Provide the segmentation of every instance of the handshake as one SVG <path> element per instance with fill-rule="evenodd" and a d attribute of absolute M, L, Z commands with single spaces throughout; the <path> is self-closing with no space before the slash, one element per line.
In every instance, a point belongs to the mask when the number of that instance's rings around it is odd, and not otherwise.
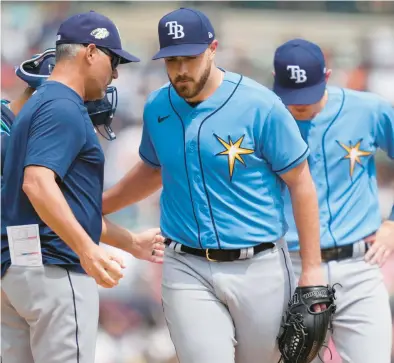
<path fill-rule="evenodd" d="M 150 229 L 138 234 L 133 233 L 113 224 L 106 220 L 103 224 L 103 231 L 101 239 L 104 243 L 123 250 L 131 254 L 136 258 L 159 264 L 163 263 L 164 249 L 164 238 L 160 233 L 160 229 L 156 228 Z M 122 258 L 94 243 L 89 243 L 85 248 L 76 252 L 80 258 L 80 262 L 86 273 L 95 279 L 97 284 L 105 288 L 111 288 L 118 285 L 119 281 L 123 276 L 122 270 L 125 266 Z"/>

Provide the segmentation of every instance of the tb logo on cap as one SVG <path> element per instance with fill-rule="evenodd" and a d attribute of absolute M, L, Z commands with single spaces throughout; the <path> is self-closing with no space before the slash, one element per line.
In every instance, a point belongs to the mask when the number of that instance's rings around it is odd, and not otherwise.
<path fill-rule="evenodd" d="M 303 69 L 302 69 L 297 65 L 288 65 L 286 69 L 291 71 L 290 79 L 295 80 L 295 83 L 303 83 L 307 81 L 306 71 Z"/>
<path fill-rule="evenodd" d="M 183 31 L 184 27 L 176 22 L 178 21 L 170 21 L 165 24 L 166 27 L 169 27 L 169 31 L 168 35 L 173 35 L 172 39 L 179 39 L 184 37 L 185 35 L 185 33 Z"/>

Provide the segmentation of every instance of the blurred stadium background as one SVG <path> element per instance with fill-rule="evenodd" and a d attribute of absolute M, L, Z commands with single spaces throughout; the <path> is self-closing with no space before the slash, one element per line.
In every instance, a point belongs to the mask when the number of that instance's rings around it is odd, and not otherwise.
<path fill-rule="evenodd" d="M 292 1 L 238 2 L 222 1 L 200 2 L 119 2 L 115 1 L 97 2 L 13 2 L 1 1 L 1 84 L 2 98 L 13 99 L 24 89 L 24 84 L 14 75 L 14 66 L 32 55 L 54 45 L 56 32 L 61 21 L 69 15 L 92 9 L 109 16 L 118 26 L 125 47 L 142 59 L 141 63 L 119 67 L 119 79 L 114 82 L 118 89 L 120 99 L 113 126 L 118 138 L 115 142 L 101 141 L 106 154 L 105 189 L 117 182 L 138 159 L 138 149 L 141 132 L 141 119 L 144 101 L 149 93 L 167 81 L 162 61 L 150 61 L 158 46 L 157 23 L 165 13 L 182 6 L 195 7 L 206 12 L 214 25 L 219 45 L 217 64 L 226 69 L 244 74 L 271 88 L 272 81 L 272 59 L 275 48 L 290 38 L 303 37 L 316 42 L 324 49 L 329 67 L 334 69 L 330 84 L 381 94 L 394 104 L 394 2 L 384 1 L 336 1 L 302 2 Z M 97 344 L 97 363 L 177 363 L 174 350 L 163 319 L 160 298 L 160 267 L 136 260 L 129 256 L 124 256 L 128 265 L 126 277 L 116 289 L 101 291 L 100 331 Z M 148 199 L 111 216 L 113 220 L 135 231 L 159 225 L 159 192 Z M 382 216 L 387 218 L 394 199 L 394 163 L 380 153 L 377 158 L 378 164 L 381 207 Z M 394 307 L 394 260 L 392 259 L 383 269 Z M 339 363 L 340 359 L 334 355 L 332 363 Z"/>

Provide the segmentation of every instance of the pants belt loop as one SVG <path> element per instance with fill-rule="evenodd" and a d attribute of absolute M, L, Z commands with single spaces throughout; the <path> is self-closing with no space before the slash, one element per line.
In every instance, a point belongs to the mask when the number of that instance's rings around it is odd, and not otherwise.
<path fill-rule="evenodd" d="M 175 248 L 174 248 L 177 253 L 183 254 L 186 252 L 183 252 L 181 248 L 182 248 L 182 244 L 178 243 L 176 243 Z"/>
<path fill-rule="evenodd" d="M 185 253 L 181 250 L 182 246 L 181 244 L 173 241 L 172 240 L 169 246 L 171 248 L 176 252 L 179 253 L 183 253 L 181 254 Z"/>
<path fill-rule="evenodd" d="M 360 252 L 360 250 L 359 241 L 357 242 L 355 242 L 352 247 L 353 247 L 352 250 L 352 258 L 357 258 Z"/>
<path fill-rule="evenodd" d="M 365 255 L 366 251 L 366 247 L 364 239 L 359 241 L 353 244 L 353 252 L 352 257 L 355 258 L 363 257 Z"/>
<path fill-rule="evenodd" d="M 244 248 L 240 249 L 240 254 L 239 259 L 247 259 L 248 257 L 248 250 L 247 248 Z"/>
<path fill-rule="evenodd" d="M 254 248 L 252 247 L 248 247 L 250 248 L 244 248 L 240 249 L 240 255 L 239 259 L 248 259 L 253 257 L 254 255 Z"/>

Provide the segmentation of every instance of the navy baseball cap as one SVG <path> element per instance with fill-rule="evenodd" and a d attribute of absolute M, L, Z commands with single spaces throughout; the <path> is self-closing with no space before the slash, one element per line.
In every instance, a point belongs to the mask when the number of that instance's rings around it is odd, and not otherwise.
<path fill-rule="evenodd" d="M 323 97 L 326 87 L 326 67 L 323 53 L 319 46 L 311 42 L 301 39 L 295 39 L 287 42 L 282 45 L 276 50 L 274 58 L 274 71 L 275 71 L 273 91 L 280 97 L 285 105 L 308 105 L 316 103 Z"/>
<path fill-rule="evenodd" d="M 122 49 L 121 40 L 117 27 L 109 18 L 94 11 L 74 15 L 65 20 L 60 26 L 57 35 L 56 45 L 63 44 L 94 44 L 98 47 L 105 48 L 120 57 L 120 63 L 138 62 L 141 60 Z"/>
<path fill-rule="evenodd" d="M 181 8 L 166 15 L 159 20 L 158 30 L 160 47 L 160 51 L 152 58 L 153 60 L 167 57 L 186 56 L 197 56 L 205 51 L 215 38 L 215 33 L 212 25 L 207 16 L 200 11 L 188 8 Z"/>

